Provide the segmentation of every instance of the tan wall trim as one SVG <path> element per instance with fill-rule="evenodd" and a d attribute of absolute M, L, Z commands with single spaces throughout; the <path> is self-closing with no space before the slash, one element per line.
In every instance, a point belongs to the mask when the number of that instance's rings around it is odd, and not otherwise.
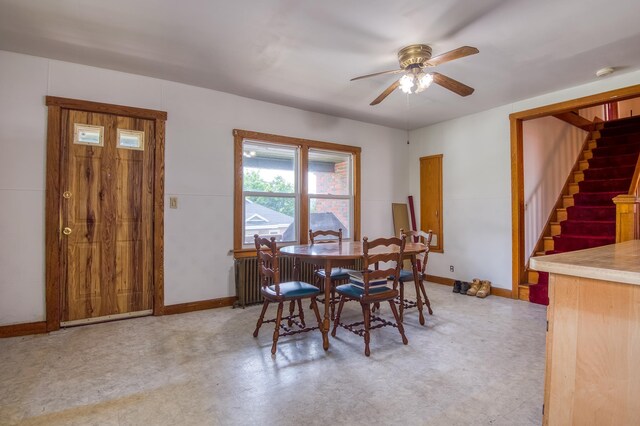
<path fill-rule="evenodd" d="M 236 302 L 237 298 L 236 296 L 222 298 L 205 300 L 164 306 L 164 315 L 170 315 L 190 312 L 232 306 Z"/>
<path fill-rule="evenodd" d="M 450 286 L 453 286 L 455 280 L 450 278 L 443 277 L 431 275 L 426 275 L 426 280 L 433 283 Z M 512 298 L 512 291 L 508 289 L 499 288 L 491 287 L 491 295 L 508 298 Z"/>
<path fill-rule="evenodd" d="M 41 321 L 37 322 L 25 323 L 0 326 L 0 338 L 14 337 L 35 334 L 41 334 L 47 332 L 47 325 L 46 321 Z"/>

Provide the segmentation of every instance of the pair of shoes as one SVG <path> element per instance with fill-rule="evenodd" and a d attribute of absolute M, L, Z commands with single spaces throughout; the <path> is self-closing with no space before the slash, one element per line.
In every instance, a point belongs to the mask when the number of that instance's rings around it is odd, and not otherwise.
<path fill-rule="evenodd" d="M 462 281 L 456 280 L 455 282 L 454 280 L 453 291 L 455 293 L 466 294 L 470 287 L 470 283 Z"/>
<path fill-rule="evenodd" d="M 483 280 L 482 282 L 481 280 L 481 286 L 479 290 L 476 295 L 476 297 L 483 298 L 487 297 L 490 293 L 491 286 L 491 282 L 487 280 Z"/>
<path fill-rule="evenodd" d="M 482 280 L 474 278 L 470 287 L 466 294 L 470 296 L 475 296 L 481 298 L 485 298 L 490 294 L 491 282 L 487 280 Z"/>

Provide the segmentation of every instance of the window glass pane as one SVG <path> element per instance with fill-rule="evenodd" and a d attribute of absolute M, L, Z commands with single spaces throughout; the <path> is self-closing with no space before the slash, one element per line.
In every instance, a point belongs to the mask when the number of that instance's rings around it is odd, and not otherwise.
<path fill-rule="evenodd" d="M 297 241 L 295 201 L 295 197 L 259 196 L 245 196 L 244 207 L 244 245 L 252 245 L 254 242 L 254 233 L 266 237 L 275 237 L 277 241 Z"/>
<path fill-rule="evenodd" d="M 350 180 L 351 170 L 351 154 L 316 150 L 309 150 L 308 183 L 308 188 L 309 194 L 320 194 L 347 195 L 351 194 Z"/>
<path fill-rule="evenodd" d="M 297 149 L 294 147 L 282 146 L 278 146 L 247 141 L 243 143 L 243 191 L 286 193 L 294 193 L 295 189 L 295 165 Z"/>
<path fill-rule="evenodd" d="M 309 228 L 313 230 L 335 230 L 342 229 L 343 239 L 350 239 L 350 223 L 351 211 L 350 213 L 351 204 L 350 200 L 342 199 L 332 199 L 310 198 L 310 207 Z"/>

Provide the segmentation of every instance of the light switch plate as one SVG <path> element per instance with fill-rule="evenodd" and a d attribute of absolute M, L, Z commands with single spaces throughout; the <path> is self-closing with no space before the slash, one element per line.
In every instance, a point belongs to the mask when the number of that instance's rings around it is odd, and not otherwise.
<path fill-rule="evenodd" d="M 169 207 L 172 209 L 177 209 L 178 207 L 178 201 L 177 197 L 173 196 L 174 197 L 169 197 Z"/>

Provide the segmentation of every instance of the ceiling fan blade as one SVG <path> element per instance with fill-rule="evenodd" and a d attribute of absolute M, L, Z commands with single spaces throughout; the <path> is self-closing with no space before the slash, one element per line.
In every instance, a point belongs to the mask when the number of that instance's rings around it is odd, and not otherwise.
<path fill-rule="evenodd" d="M 371 106 L 376 105 L 383 101 L 386 97 L 396 89 L 400 86 L 399 80 L 398 80 L 393 83 L 378 96 L 375 100 L 370 103 Z"/>
<path fill-rule="evenodd" d="M 468 56 L 479 53 L 479 51 L 476 47 L 464 46 L 434 57 L 426 61 L 425 65 L 430 66 L 436 66 L 450 61 Z"/>
<path fill-rule="evenodd" d="M 350 81 L 354 81 L 357 80 L 385 74 L 394 74 L 406 71 L 403 69 L 399 69 L 395 70 L 385 71 L 356 77 L 351 79 Z"/>
<path fill-rule="evenodd" d="M 432 72 L 434 84 L 435 83 L 461 96 L 466 96 L 471 95 L 474 91 L 474 89 L 458 81 L 437 72 Z"/>

